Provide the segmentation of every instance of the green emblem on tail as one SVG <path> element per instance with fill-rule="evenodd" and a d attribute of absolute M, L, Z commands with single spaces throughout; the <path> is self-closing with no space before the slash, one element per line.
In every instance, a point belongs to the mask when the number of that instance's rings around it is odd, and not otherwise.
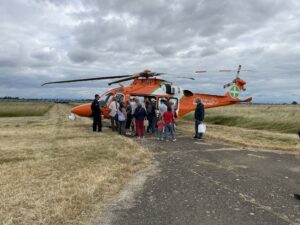
<path fill-rule="evenodd" d="M 230 88 L 229 93 L 232 98 L 238 98 L 240 94 L 240 90 L 241 91 L 239 87 L 235 85 L 234 85 Z"/>

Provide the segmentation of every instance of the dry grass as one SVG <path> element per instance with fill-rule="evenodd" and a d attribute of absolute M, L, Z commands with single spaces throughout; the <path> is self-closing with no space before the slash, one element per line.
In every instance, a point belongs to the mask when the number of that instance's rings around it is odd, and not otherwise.
<path fill-rule="evenodd" d="M 14 117 L 33 116 L 42 116 L 47 112 L 48 112 L 53 105 L 52 103 L 29 102 L 0 102 L 0 117 Z"/>
<path fill-rule="evenodd" d="M 297 133 L 300 128 L 300 122 L 299 118 L 300 114 L 300 105 L 233 105 L 231 106 L 208 109 L 206 111 L 205 121 L 208 125 L 206 137 L 250 147 L 269 149 L 285 150 L 297 152 L 300 152 L 300 143 Z M 181 122 L 181 129 L 190 132 L 194 132 L 194 126 L 192 122 L 193 120 L 193 113 L 192 113 L 185 116 Z"/>
<path fill-rule="evenodd" d="M 254 147 L 259 149 L 282 150 L 291 151 L 300 153 L 300 142 L 298 136 L 294 134 L 290 134 L 275 132 L 261 130 L 257 130 L 227 126 L 207 124 L 207 131 L 205 135 L 206 138 L 218 140 L 249 147 Z M 189 132 L 192 137 L 194 130 L 194 124 L 189 121 L 180 122 L 179 128 L 185 132 Z"/>
<path fill-rule="evenodd" d="M 150 163 L 151 155 L 131 140 L 114 134 L 107 130 L 101 134 L 90 132 L 91 120 L 84 118 L 73 121 L 67 121 L 68 106 L 57 104 L 43 117 L 0 118 L 0 178 L 0 218 L 1 224 L 90 224 L 91 220 L 98 212 L 103 202 L 118 191 L 123 183 L 134 173 Z"/>
<path fill-rule="evenodd" d="M 233 105 L 231 106 L 216 108 L 207 109 L 206 114 L 205 121 L 212 124 L 221 125 L 233 126 L 252 129 L 262 130 L 277 131 L 283 133 L 297 133 L 300 129 L 300 105 Z M 184 118 L 188 119 L 193 119 L 193 115 L 191 114 Z"/>
<path fill-rule="evenodd" d="M 290 127 L 289 131 L 297 128 L 300 129 L 299 120 L 300 110 L 300 106 L 284 106 L 256 105 L 236 105 L 232 106 L 210 109 L 206 110 L 205 122 L 207 123 L 207 131 L 205 135 L 206 137 L 244 146 L 259 148 L 270 149 L 284 150 L 298 152 L 300 153 L 300 142 L 297 134 L 285 133 Z M 193 114 L 189 114 L 180 121 L 180 129 L 183 129 L 185 132 L 194 133 L 194 125 L 191 121 L 193 117 Z M 226 124 L 222 125 L 210 124 L 210 122 L 217 122 L 221 124 Z M 257 121 L 261 121 L 261 126 L 257 127 Z M 281 130 L 281 132 L 275 131 L 273 130 Z M 286 130 L 281 128 L 286 127 Z"/>

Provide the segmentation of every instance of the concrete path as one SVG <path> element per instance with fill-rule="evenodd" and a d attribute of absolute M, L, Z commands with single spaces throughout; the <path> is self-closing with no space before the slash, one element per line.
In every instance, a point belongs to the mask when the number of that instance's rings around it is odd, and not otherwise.
<path fill-rule="evenodd" d="M 196 141 L 187 136 L 180 134 L 176 142 L 163 142 L 152 139 L 147 139 L 141 142 L 153 152 L 157 165 L 143 175 L 139 175 L 136 184 L 130 185 L 121 193 L 122 197 L 111 204 L 97 221 L 97 224 L 130 225 L 197 225 L 201 224 L 214 225 L 231 225 L 270 224 L 275 225 L 300 224 L 300 201 L 293 197 L 293 192 L 300 192 L 300 156 L 281 152 L 246 150 L 239 147 L 209 141 L 201 142 Z"/>

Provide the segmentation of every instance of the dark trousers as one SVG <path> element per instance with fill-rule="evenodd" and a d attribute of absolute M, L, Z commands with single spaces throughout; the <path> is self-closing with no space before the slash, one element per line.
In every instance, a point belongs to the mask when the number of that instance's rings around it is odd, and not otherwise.
<path fill-rule="evenodd" d="M 202 139 L 203 133 L 199 133 L 198 130 L 199 123 L 200 125 L 202 122 L 203 121 L 195 120 L 195 136 L 193 137 L 200 139 Z"/>
<path fill-rule="evenodd" d="M 98 129 L 99 132 L 102 131 L 102 121 L 101 116 L 93 116 L 93 131 L 96 131 Z"/>
<path fill-rule="evenodd" d="M 148 118 L 149 124 L 147 128 L 147 131 L 149 134 L 150 130 L 151 128 L 151 133 L 155 133 L 156 122 L 157 120 L 156 116 L 149 116 Z"/>
<path fill-rule="evenodd" d="M 118 130 L 119 134 L 124 135 L 125 133 L 125 129 L 126 121 L 118 121 Z"/>
<path fill-rule="evenodd" d="M 118 131 L 118 121 L 113 118 L 115 117 L 110 117 L 111 121 L 111 125 L 112 131 Z"/>

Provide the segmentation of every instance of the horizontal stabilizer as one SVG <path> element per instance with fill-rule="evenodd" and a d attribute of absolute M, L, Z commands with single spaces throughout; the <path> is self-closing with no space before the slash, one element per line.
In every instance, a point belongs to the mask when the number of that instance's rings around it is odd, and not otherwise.
<path fill-rule="evenodd" d="M 232 103 L 243 102 L 251 102 L 252 101 L 252 97 L 249 97 L 249 98 L 242 100 L 238 99 L 234 100 L 231 100 Z"/>

